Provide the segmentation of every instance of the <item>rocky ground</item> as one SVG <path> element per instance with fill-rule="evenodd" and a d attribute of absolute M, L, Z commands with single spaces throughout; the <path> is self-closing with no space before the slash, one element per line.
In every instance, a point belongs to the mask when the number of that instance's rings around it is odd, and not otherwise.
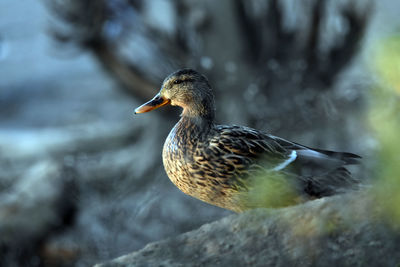
<path fill-rule="evenodd" d="M 400 232 L 388 222 L 381 221 L 380 207 L 376 205 L 370 192 L 362 192 L 316 200 L 305 204 L 278 210 L 261 209 L 249 211 L 239 215 L 233 215 L 213 223 L 204 225 L 198 229 L 166 240 L 149 244 L 140 250 L 116 259 L 107 263 L 95 265 L 101 267 L 128 266 L 397 266 L 400 262 Z"/>

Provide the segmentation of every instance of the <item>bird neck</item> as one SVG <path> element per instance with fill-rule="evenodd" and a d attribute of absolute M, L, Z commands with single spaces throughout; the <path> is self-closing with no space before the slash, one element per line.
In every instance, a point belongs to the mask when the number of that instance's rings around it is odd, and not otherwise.
<path fill-rule="evenodd" d="M 195 123 L 202 122 L 207 122 L 207 121 L 211 123 L 214 121 L 215 115 L 215 109 L 213 96 L 211 93 L 204 95 L 202 98 L 198 97 L 202 100 L 191 101 L 190 104 L 180 106 L 184 109 L 183 110 L 182 115 L 181 113 L 182 118 L 186 118 L 191 121 Z"/>
<path fill-rule="evenodd" d="M 176 126 L 178 132 L 180 132 L 179 136 L 186 138 L 188 142 L 197 141 L 201 141 L 207 138 L 207 136 L 213 127 L 213 120 L 207 117 L 199 116 L 187 116 L 183 115 L 179 121 Z"/>

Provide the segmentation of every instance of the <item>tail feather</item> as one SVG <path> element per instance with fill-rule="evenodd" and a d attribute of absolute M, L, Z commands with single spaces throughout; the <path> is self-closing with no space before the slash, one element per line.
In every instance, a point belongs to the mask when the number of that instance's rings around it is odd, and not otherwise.
<path fill-rule="evenodd" d="M 338 159 L 344 162 L 344 165 L 348 165 L 359 164 L 362 157 L 358 155 L 352 153 L 346 152 L 336 152 L 328 150 L 314 149 L 312 149 L 322 154 L 324 154 L 332 158 Z"/>
<path fill-rule="evenodd" d="M 316 197 L 322 197 L 347 192 L 359 188 L 360 181 L 350 175 L 352 174 L 344 167 L 340 167 L 324 175 L 316 176 L 300 177 L 303 189 L 303 192 L 309 196 Z"/>

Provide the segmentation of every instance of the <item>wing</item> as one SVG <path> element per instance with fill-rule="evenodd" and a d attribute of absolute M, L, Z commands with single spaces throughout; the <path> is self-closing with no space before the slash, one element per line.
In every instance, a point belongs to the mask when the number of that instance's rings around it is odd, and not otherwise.
<path fill-rule="evenodd" d="M 199 163 L 198 177 L 205 176 L 211 177 L 214 183 L 239 190 L 247 188 L 246 178 L 266 172 L 278 172 L 282 173 L 295 184 L 297 189 L 306 194 L 318 197 L 337 193 L 339 189 L 349 187 L 350 184 L 358 183 L 343 166 L 349 164 L 357 163 L 360 157 L 354 154 L 329 151 L 314 149 L 245 127 L 239 126 L 216 126 L 216 132 L 205 146 L 196 150 L 194 160 Z"/>
<path fill-rule="evenodd" d="M 325 174 L 349 164 L 358 164 L 360 157 L 351 153 L 330 151 L 310 148 L 299 144 L 246 127 L 240 126 L 218 126 L 216 135 L 210 141 L 208 145 L 211 154 L 230 160 L 235 163 L 232 167 L 239 168 L 239 170 L 248 168 L 249 171 L 260 168 L 270 171 L 282 171 L 293 174 L 305 176 L 313 176 Z"/>

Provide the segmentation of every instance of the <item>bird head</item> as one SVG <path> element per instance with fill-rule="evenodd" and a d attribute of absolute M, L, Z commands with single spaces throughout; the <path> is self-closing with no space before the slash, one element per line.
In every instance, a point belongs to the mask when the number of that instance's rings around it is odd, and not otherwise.
<path fill-rule="evenodd" d="M 213 118 L 214 116 L 214 97 L 210 86 L 206 77 L 203 75 L 192 69 L 182 69 L 171 74 L 164 80 L 160 91 L 154 98 L 135 109 L 135 114 L 148 112 L 155 109 L 168 104 L 183 108 L 182 116 L 199 116 Z"/>

